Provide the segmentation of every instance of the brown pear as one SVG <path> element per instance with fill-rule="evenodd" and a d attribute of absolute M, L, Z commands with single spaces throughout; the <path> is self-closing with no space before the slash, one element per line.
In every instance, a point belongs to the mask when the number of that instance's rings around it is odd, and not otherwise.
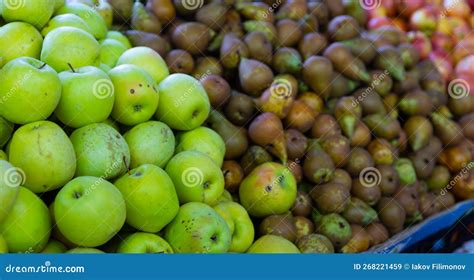
<path fill-rule="evenodd" d="M 253 120 L 249 127 L 249 136 L 251 140 L 255 143 L 264 147 L 271 153 L 280 159 L 285 164 L 287 160 L 287 154 L 285 136 L 282 122 L 275 114 L 268 112 L 263 113 Z"/>
<path fill-rule="evenodd" d="M 249 57 L 249 51 L 246 44 L 233 33 L 229 33 L 224 36 L 222 44 L 220 48 L 220 60 L 223 66 L 230 69 L 235 68 L 239 65 L 241 58 Z"/>
<path fill-rule="evenodd" d="M 150 33 L 137 30 L 129 30 L 124 33 L 130 41 L 133 46 L 143 46 L 148 47 L 154 50 L 159 53 L 162 57 L 166 57 L 166 54 L 170 51 L 170 46 L 168 42 L 164 39 L 158 35 L 154 33 Z"/>
<path fill-rule="evenodd" d="M 153 33 L 159 34 L 161 31 L 161 23 L 156 15 L 145 7 L 140 1 L 136 1 L 133 6 L 132 12 L 131 23 L 131 27 L 136 30 Z"/>
<path fill-rule="evenodd" d="M 234 124 L 240 126 L 244 125 L 254 116 L 255 108 L 254 102 L 252 98 L 247 95 L 241 93 L 236 91 L 232 91 L 228 102 L 224 110 L 226 117 Z"/>
<path fill-rule="evenodd" d="M 274 78 L 272 70 L 268 66 L 261 62 L 253 59 L 248 59 L 242 58 L 239 65 L 239 74 L 240 84 L 245 92 L 253 96 L 259 96 L 264 90 L 270 86 Z"/>
<path fill-rule="evenodd" d="M 190 53 L 184 50 L 176 49 L 171 51 L 170 51 L 167 55 L 165 59 L 169 69 L 171 73 L 179 73 L 190 74 L 193 72 L 194 68 L 194 60 Z"/>
<path fill-rule="evenodd" d="M 210 113 L 208 120 L 211 128 L 215 131 L 223 138 L 226 148 L 225 159 L 229 160 L 234 159 L 239 157 L 246 151 L 248 147 L 248 142 L 246 130 L 235 126 L 225 118 L 222 114 L 215 110 Z"/>
<path fill-rule="evenodd" d="M 216 108 L 220 108 L 224 106 L 230 98 L 231 94 L 231 90 L 230 86 L 227 81 L 218 75 L 212 74 L 204 77 L 200 79 L 200 81 L 204 88 L 209 98 L 212 107 Z"/>
<path fill-rule="evenodd" d="M 195 55 L 203 54 L 209 44 L 212 37 L 212 33 L 210 29 L 205 25 L 201 23 L 195 22 L 188 22 L 180 25 L 175 29 L 171 37 L 173 44 L 178 48 L 186 50 L 192 54 Z"/>
<path fill-rule="evenodd" d="M 152 11 L 158 18 L 161 23 L 166 24 L 170 22 L 176 15 L 176 11 L 171 0 L 148 0 L 147 3 L 146 7 Z"/>
<path fill-rule="evenodd" d="M 315 93 L 323 97 L 326 97 L 322 94 L 331 92 L 331 82 L 333 74 L 333 65 L 330 60 L 324 57 L 320 56 L 310 56 L 304 63 L 302 72 L 304 81 L 308 84 Z"/>
<path fill-rule="evenodd" d="M 244 41 L 248 48 L 250 58 L 258 60 L 267 64 L 271 64 L 272 58 L 273 47 L 271 43 L 267 37 L 263 32 L 259 31 L 254 31 L 249 33 L 244 37 Z"/>
<path fill-rule="evenodd" d="M 299 50 L 302 56 L 305 60 L 314 55 L 319 55 L 326 47 L 328 43 L 326 37 L 325 37 L 319 33 L 315 32 L 305 34 L 301 41 L 299 42 L 298 47 Z"/>
<path fill-rule="evenodd" d="M 315 121 L 316 112 L 311 109 L 312 108 L 302 101 L 298 100 L 295 100 L 288 113 L 284 121 L 286 126 L 287 127 L 296 129 L 303 133 L 307 132 L 312 128 Z"/>

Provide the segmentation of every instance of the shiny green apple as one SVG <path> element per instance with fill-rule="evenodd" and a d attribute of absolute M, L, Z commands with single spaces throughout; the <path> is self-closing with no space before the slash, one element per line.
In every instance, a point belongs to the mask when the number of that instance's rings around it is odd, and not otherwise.
<path fill-rule="evenodd" d="M 144 254 L 149 253 L 156 254 L 169 253 L 173 253 L 173 250 L 166 240 L 156 234 L 150 233 L 137 232 L 130 235 L 123 240 L 119 245 L 117 249 L 117 253 L 135 253 Z"/>
<path fill-rule="evenodd" d="M 149 120 L 153 115 L 159 103 L 159 95 L 156 89 L 156 84 L 152 77 L 144 70 L 137 66 L 129 64 L 124 64 L 116 67 L 109 71 L 109 75 L 114 85 L 115 91 L 115 101 L 112 113 L 112 117 L 117 121 L 125 125 L 135 125 Z"/>
<path fill-rule="evenodd" d="M 100 42 L 100 62 L 112 68 L 115 67 L 119 58 L 127 49 L 122 43 L 114 39 L 105 39 Z"/>
<path fill-rule="evenodd" d="M 58 72 L 61 72 L 69 69 L 72 67 L 76 69 L 85 66 L 99 66 L 100 45 L 92 35 L 81 29 L 74 27 L 64 26 L 62 27 L 56 28 L 49 32 L 44 39 L 41 54 L 41 60 L 48 64 Z"/>
<path fill-rule="evenodd" d="M 10 61 L 19 57 L 27 56 L 38 59 L 39 58 L 43 42 L 43 38 L 33 25 L 23 22 L 12 22 L 0 27 L 0 68 Z"/>
<path fill-rule="evenodd" d="M 62 243 L 54 239 L 50 239 L 46 246 L 44 248 L 41 253 L 59 254 L 64 253 L 67 251 L 67 247 Z"/>
<path fill-rule="evenodd" d="M 235 202 L 222 202 L 213 207 L 217 213 L 223 217 L 229 227 L 232 236 L 232 240 L 231 245 L 229 251 L 232 252 L 242 253 L 246 251 L 252 244 L 254 240 L 254 235 L 255 233 L 253 223 L 248 214 L 246 210 L 239 204 Z"/>
<path fill-rule="evenodd" d="M 269 253 L 278 254 L 282 254 L 287 253 L 292 254 L 296 254 L 300 253 L 299 249 L 291 242 L 284 238 L 279 236 L 273 235 L 264 235 L 254 242 L 250 248 L 248 249 L 247 253 L 251 253 L 254 254 L 258 253 L 271 254 Z"/>
<path fill-rule="evenodd" d="M 31 252 L 41 252 L 48 242 L 52 225 L 47 206 L 44 203 L 38 196 L 26 188 L 22 187 L 19 187 L 19 192 L 16 201 L 6 219 L 0 225 L 0 232 L 5 239 L 10 252 L 18 252 L 22 253 Z"/>
<path fill-rule="evenodd" d="M 127 64 L 131 64 L 136 65 L 144 69 L 155 81 L 158 84 L 165 78 L 169 75 L 169 71 L 165 61 L 157 52 L 150 48 L 146 47 L 135 47 L 128 50 L 121 55 L 117 62 L 117 65 Z"/>
<path fill-rule="evenodd" d="M 56 12 L 57 15 L 64 14 L 74 14 L 82 18 L 88 25 L 90 27 L 91 33 L 97 40 L 105 38 L 107 31 L 107 25 L 105 21 L 96 9 L 87 5 L 79 3 L 67 3 L 63 6 Z"/>
<path fill-rule="evenodd" d="M 88 25 L 83 19 L 76 15 L 72 14 L 61 14 L 63 15 L 58 15 L 54 17 L 45 25 L 41 31 L 41 35 L 45 36 L 51 31 L 57 28 L 66 26 L 78 28 L 88 33 L 92 33 Z"/>
<path fill-rule="evenodd" d="M 19 124 L 23 124 L 46 119 L 51 115 L 59 102 L 61 94 L 61 83 L 56 72 L 51 67 L 36 59 L 28 57 L 21 57 L 8 62 L 0 71 L 0 110 L 2 117 L 11 122 Z"/>
<path fill-rule="evenodd" d="M 207 155 L 220 167 L 223 163 L 225 152 L 225 145 L 224 141 L 220 135 L 213 130 L 206 127 L 199 127 L 192 130 L 178 134 L 176 138 L 176 151 L 177 153 L 190 150 L 197 151 L 201 152 Z"/>
<path fill-rule="evenodd" d="M 19 187 L 24 180 L 22 171 L 18 169 L 13 166 L 8 162 L 4 160 L 0 160 L 0 223 L 6 218 L 10 211 L 18 195 Z"/>
<path fill-rule="evenodd" d="M 90 124 L 75 130 L 70 137 L 72 143 L 76 154 L 77 160 L 76 176 L 92 176 L 101 177 L 105 179 L 113 179 L 125 173 L 128 169 L 130 162 L 130 154 L 128 146 L 125 140 L 117 130 L 106 124 L 102 123 Z"/>
<path fill-rule="evenodd" d="M 179 208 L 179 201 L 173 183 L 167 173 L 161 168 L 151 164 L 145 164 L 131 170 L 113 183 L 120 191 L 124 197 L 127 209 L 127 223 L 138 230 L 155 233 L 159 231 L 172 221 L 178 212 Z"/>
<path fill-rule="evenodd" d="M 12 165 L 22 170 L 25 175 L 25 179 L 22 185 L 37 193 L 53 190 L 61 187 L 73 178 L 76 167 L 76 158 L 73 146 L 66 134 L 57 124 L 49 121 L 40 121 L 25 125 L 16 130 L 10 143 L 9 150 L 9 159 Z"/>
<path fill-rule="evenodd" d="M 113 39 L 118 41 L 121 43 L 128 49 L 132 48 L 132 46 L 129 40 L 125 35 L 118 31 L 111 30 L 109 31 L 108 31 L 106 35 L 106 39 Z"/>
<path fill-rule="evenodd" d="M 99 68 L 92 66 L 87 66 L 76 69 L 62 72 L 59 75 L 62 86 L 62 93 L 60 101 L 55 111 L 57 118 L 65 125 L 75 128 L 81 127 L 92 123 L 103 122 L 108 118 L 112 110 L 114 102 L 114 87 L 108 75 Z"/>
<path fill-rule="evenodd" d="M 137 125 L 132 128 L 123 135 L 130 149 L 131 159 L 130 167 L 134 168 L 147 163 L 156 165 L 162 168 L 166 165 L 173 155 L 175 150 L 175 138 L 172 130 L 164 123 L 156 121 L 149 121 Z"/>
<path fill-rule="evenodd" d="M 185 151 L 175 155 L 168 163 L 166 167 L 166 171 L 174 183 L 179 199 L 180 203 L 195 202 L 202 202 L 210 205 L 214 205 L 222 194 L 224 190 L 224 178 L 222 173 L 220 167 L 215 164 L 213 160 L 206 155 L 196 151 Z"/>
<path fill-rule="evenodd" d="M 62 234 L 70 241 L 80 246 L 89 247 L 95 247 L 104 244 L 112 238 L 121 228 L 125 222 L 126 214 L 126 209 L 125 202 L 121 193 L 114 185 L 101 178 L 89 176 L 84 176 L 75 178 L 65 185 L 58 193 L 54 202 L 54 215 L 56 219 L 56 224 Z"/>
<path fill-rule="evenodd" d="M 49 20 L 53 14 L 56 0 L 45 0 L 37 1 L 39 0 L 29 1 L 21 0 L 17 1 L 13 0 L 0 0 L 0 13 L 5 21 L 9 22 L 16 21 L 20 21 L 28 23 L 33 25 L 40 30 Z"/>
<path fill-rule="evenodd" d="M 159 120 L 164 122 L 173 129 L 182 130 L 190 130 L 201 126 L 208 117 L 210 110 L 210 103 L 206 92 L 198 80 L 188 75 L 177 73 L 168 76 L 159 84 L 158 89 L 161 99 L 157 109 L 155 117 Z"/>
<path fill-rule="evenodd" d="M 204 203 L 196 202 L 191 202 L 181 206 L 177 215 L 173 221 L 165 228 L 165 238 L 176 253 L 224 253 L 229 250 L 231 243 L 231 235 L 229 227 L 223 218 L 212 208 Z"/>

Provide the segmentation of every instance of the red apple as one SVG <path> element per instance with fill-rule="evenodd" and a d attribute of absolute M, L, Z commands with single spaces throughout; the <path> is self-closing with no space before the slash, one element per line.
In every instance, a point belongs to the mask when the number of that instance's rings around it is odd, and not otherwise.
<path fill-rule="evenodd" d="M 430 53 L 432 50 L 432 46 L 430 41 L 428 37 L 423 33 L 419 31 L 412 31 L 408 32 L 408 37 L 411 43 L 418 51 L 420 55 L 420 58 L 423 59 L 427 58 Z"/>
<path fill-rule="evenodd" d="M 436 28 L 437 24 L 437 17 L 435 13 L 433 11 L 435 10 L 428 7 L 424 7 L 418 10 L 417 10 L 411 15 L 410 20 L 410 25 L 413 30 L 418 30 L 423 32 L 427 34 L 431 34 Z"/>

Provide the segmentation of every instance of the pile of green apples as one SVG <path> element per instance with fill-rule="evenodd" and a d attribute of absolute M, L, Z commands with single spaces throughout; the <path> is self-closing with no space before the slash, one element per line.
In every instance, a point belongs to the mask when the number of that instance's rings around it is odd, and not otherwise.
<path fill-rule="evenodd" d="M 278 252 L 298 252 L 296 246 L 282 237 L 267 235 L 254 242 L 254 226 L 249 214 L 258 217 L 287 212 L 293 204 L 296 196 L 296 182 L 290 171 L 279 163 L 268 163 L 260 166 L 241 183 L 240 205 L 224 189 L 224 176 L 221 169 L 225 153 L 225 143 L 217 133 L 204 126 L 211 109 L 209 99 L 200 81 L 185 74 L 170 74 L 167 65 L 158 53 L 148 47 L 133 47 L 122 33 L 110 30 L 112 14 L 111 6 L 102 0 L 98 6 L 90 6 L 73 1 L 57 0 L 0 0 L 1 25 L 0 30 L 0 246 L 0 252 L 21 253 L 95 253 L 108 252 L 131 253 L 163 253 Z"/>

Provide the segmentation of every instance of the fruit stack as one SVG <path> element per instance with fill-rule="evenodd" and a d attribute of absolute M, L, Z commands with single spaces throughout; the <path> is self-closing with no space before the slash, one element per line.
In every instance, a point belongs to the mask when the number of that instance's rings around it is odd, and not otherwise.
<path fill-rule="evenodd" d="M 59 0 L 23 1 L 1 0 L 0 13 L 5 22 L 0 29 L 0 96 L 0 176 L 0 250 L 5 252 L 138 253 L 306 253 L 361 252 L 412 225 L 465 199 L 474 198 L 473 169 L 474 141 L 474 97 L 468 92 L 460 95 L 450 88 L 438 64 L 424 58 L 420 49 L 411 47 L 413 37 L 392 24 L 373 27 L 372 8 L 362 1 L 342 0 L 193 1 L 189 0 Z"/>

